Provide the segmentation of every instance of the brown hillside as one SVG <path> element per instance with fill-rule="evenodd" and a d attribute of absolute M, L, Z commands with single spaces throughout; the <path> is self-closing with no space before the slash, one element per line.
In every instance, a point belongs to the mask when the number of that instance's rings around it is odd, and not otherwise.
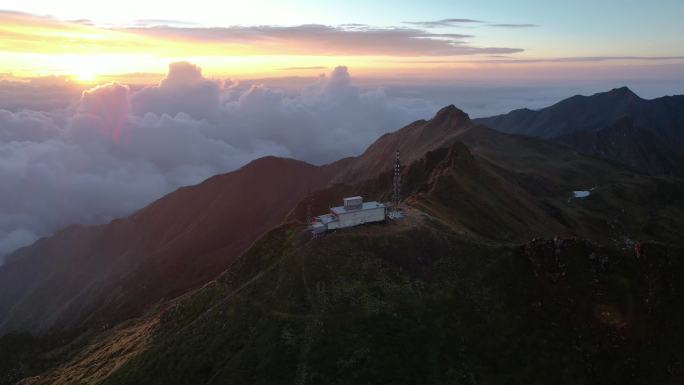
<path fill-rule="evenodd" d="M 309 192 L 324 186 L 330 177 L 330 171 L 295 160 L 268 157 L 257 160 L 234 172 L 213 177 L 198 185 L 182 188 L 160 199 L 127 218 L 116 220 L 106 225 L 86 227 L 74 226 L 15 253 L 0 271 L 0 331 L 16 330 L 44 331 L 94 325 L 107 326 L 141 312 L 158 301 L 174 297 L 209 281 L 222 272 L 243 251 L 265 231 L 280 223 L 293 206 Z"/>

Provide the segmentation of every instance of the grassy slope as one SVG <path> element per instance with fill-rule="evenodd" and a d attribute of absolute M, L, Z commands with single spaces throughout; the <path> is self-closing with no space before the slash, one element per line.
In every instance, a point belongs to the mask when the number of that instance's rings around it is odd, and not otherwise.
<path fill-rule="evenodd" d="M 96 384 L 101 382 L 118 369 L 128 360 L 146 350 L 149 346 L 155 330 L 158 325 L 158 313 L 154 312 L 148 316 L 130 320 L 119 325 L 115 328 L 89 338 L 80 346 L 63 349 L 65 356 L 59 360 L 55 360 L 57 364 L 48 372 L 24 380 L 21 385 L 87 384 Z"/>
<path fill-rule="evenodd" d="M 555 144 L 532 138 L 503 134 L 482 126 L 475 126 L 459 137 L 471 150 L 474 155 L 492 165 L 498 175 L 525 191 L 547 215 L 554 217 L 564 228 L 559 235 L 576 235 L 595 240 L 614 241 L 626 237 L 639 240 L 658 240 L 682 245 L 684 239 L 679 235 L 684 227 L 684 178 L 654 177 L 641 174 L 605 160 L 581 154 L 575 151 Z M 569 200 L 572 191 L 593 189 L 589 198 Z"/>
<path fill-rule="evenodd" d="M 627 172 L 606 163 L 569 152 L 553 152 L 555 146 L 532 140 L 518 149 L 530 151 L 508 161 L 492 144 L 483 148 L 472 142 L 474 155 L 459 142 L 450 148 L 432 152 L 406 170 L 405 183 L 410 203 L 436 217 L 424 217 L 416 211 L 401 225 L 372 225 L 344 231 L 306 242 L 294 228 L 280 228 L 265 237 L 210 289 L 183 303 L 164 321 L 151 349 L 125 366 L 105 383 L 309 383 L 313 384 L 458 383 L 666 383 L 674 378 L 681 358 L 682 285 L 675 278 L 682 275 L 682 249 L 653 241 L 645 245 L 645 256 L 638 260 L 620 237 L 629 236 L 638 240 L 653 239 L 681 245 L 682 181 L 674 179 L 653 178 Z M 322 192 L 317 201 L 326 201 L 348 193 L 361 192 L 384 196 L 389 180 L 386 174 L 357 186 L 336 186 Z M 556 252 L 552 243 L 536 242 L 525 248 L 505 245 L 559 233 L 579 235 L 602 242 L 600 247 L 584 241 L 569 241 Z M 568 194 L 580 180 L 599 185 L 589 199 L 567 202 Z"/>
<path fill-rule="evenodd" d="M 673 378 L 681 358 L 682 333 L 676 332 L 684 314 L 681 302 L 684 286 L 675 277 L 682 273 L 682 261 L 674 257 L 682 251 L 649 243 L 642 258 L 578 241 L 568 241 L 556 251 L 552 243 L 537 242 L 525 248 L 492 247 L 461 239 L 439 221 L 413 211 L 409 219 L 402 224 L 370 225 L 306 241 L 296 227 L 281 227 L 264 236 L 224 277 L 183 302 L 163 317 L 150 349 L 127 363 L 104 383 L 109 384 L 263 384 L 284 383 L 307 384 L 383 384 L 396 383 L 429 384 L 480 383 L 492 384 L 605 383 L 666 383 Z"/>
<path fill-rule="evenodd" d="M 0 337 L 0 385 L 13 384 L 25 376 L 33 370 L 32 359 L 35 355 L 39 354 L 43 347 L 41 343 L 34 338 L 30 333 L 11 333 Z M 46 369 L 42 366 L 40 369 Z"/>

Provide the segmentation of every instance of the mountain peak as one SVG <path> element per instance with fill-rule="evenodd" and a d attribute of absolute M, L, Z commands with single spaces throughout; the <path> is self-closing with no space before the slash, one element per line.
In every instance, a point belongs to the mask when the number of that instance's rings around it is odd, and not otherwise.
<path fill-rule="evenodd" d="M 452 104 L 444 107 L 437 112 L 433 119 L 439 120 L 451 117 L 458 117 L 466 121 L 470 120 L 469 115 Z"/>
<path fill-rule="evenodd" d="M 631 90 L 631 89 L 626 86 L 622 86 L 624 87 L 615 88 L 610 91 L 609 91 L 604 94 L 617 97 L 628 98 L 638 98 L 640 97 Z"/>
<path fill-rule="evenodd" d="M 451 104 L 439 110 L 430 122 L 432 126 L 439 126 L 458 127 L 470 123 L 470 118 L 468 114 Z"/>

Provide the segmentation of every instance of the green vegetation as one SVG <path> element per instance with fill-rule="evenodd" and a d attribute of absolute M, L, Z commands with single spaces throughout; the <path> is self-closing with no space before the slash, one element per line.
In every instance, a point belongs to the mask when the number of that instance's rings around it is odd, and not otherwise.
<path fill-rule="evenodd" d="M 12 384 L 25 377 L 32 369 L 33 362 L 32 357 L 39 351 L 37 342 L 30 333 L 12 333 L 0 337 L 0 385 Z"/>
<path fill-rule="evenodd" d="M 65 351 L 53 351 L 47 354 L 63 341 L 54 336 L 35 337 L 29 333 L 23 332 L 5 334 L 0 337 L 0 385 L 12 385 L 24 378 L 35 375 L 50 368 L 62 359 L 65 354 Z"/>
<path fill-rule="evenodd" d="M 676 230 L 684 228 L 682 181 L 624 173 L 606 163 L 562 152 L 544 151 L 546 144 L 525 138 L 526 145 L 543 147 L 534 151 L 549 158 L 545 163 L 518 161 L 501 168 L 502 158 L 492 152 L 475 156 L 461 143 L 432 152 L 405 170 L 405 184 L 410 204 L 423 211 L 409 209 L 409 218 L 397 223 L 363 226 L 308 240 L 302 229 L 286 225 L 265 235 L 219 279 L 165 315 L 149 350 L 125 364 L 105 384 L 149 383 L 154 384 L 561 384 L 669 383 L 678 373 L 684 339 L 679 324 L 684 317 L 684 283 L 677 279 L 684 273 L 682 242 Z M 323 201 L 353 192 L 382 194 L 390 182 L 387 174 L 357 186 L 334 186 L 320 193 Z M 597 187 L 587 199 L 568 201 L 568 196 L 581 179 Z M 536 236 L 551 237 L 577 235 L 591 240 L 528 241 Z M 557 163 L 563 178 L 545 173 Z M 639 258 L 633 250 L 635 240 L 642 240 Z"/>
<path fill-rule="evenodd" d="M 537 241 L 520 248 L 486 246 L 455 236 L 440 222 L 414 211 L 404 224 L 371 225 L 307 240 L 297 227 L 285 226 L 268 233 L 219 280 L 183 301 L 165 315 L 149 350 L 121 367 L 105 384 L 289 384 L 561 384 L 668 383 L 677 369 L 684 335 L 676 332 L 684 314 L 683 293 L 681 251 L 653 243 L 645 245 L 640 259 L 633 254 L 580 241 Z"/>

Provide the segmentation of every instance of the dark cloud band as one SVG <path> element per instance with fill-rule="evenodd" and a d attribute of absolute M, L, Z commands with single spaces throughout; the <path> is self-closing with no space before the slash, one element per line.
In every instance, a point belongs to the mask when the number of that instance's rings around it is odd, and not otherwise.
<path fill-rule="evenodd" d="M 263 54 L 314 55 L 402 56 L 452 56 L 496 53 L 507 54 L 522 52 L 523 48 L 501 47 L 479 47 L 468 42 L 474 35 L 454 33 L 434 33 L 414 28 L 376 28 L 365 26 L 332 26 L 312 24 L 290 27 L 276 26 L 237 26 L 221 28 L 184 28 L 168 26 L 161 26 L 145 28 L 126 28 L 125 31 L 141 35 L 170 40 L 185 40 L 216 44 L 234 44 L 248 46 L 253 52 Z"/>

